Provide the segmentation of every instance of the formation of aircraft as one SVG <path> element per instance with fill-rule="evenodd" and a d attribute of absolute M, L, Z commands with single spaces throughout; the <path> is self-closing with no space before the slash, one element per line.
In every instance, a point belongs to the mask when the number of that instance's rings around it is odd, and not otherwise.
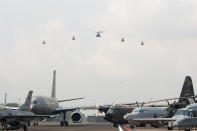
<path fill-rule="evenodd" d="M 101 34 L 105 32 L 101 31 L 96 31 L 93 33 L 96 33 L 96 38 L 101 38 Z M 122 44 L 123 43 L 125 42 L 125 38 L 123 36 L 121 39 Z M 71 40 L 74 40 L 72 41 L 76 40 L 75 36 L 73 35 Z M 142 46 L 144 46 L 144 42 L 143 41 L 139 44 Z M 44 46 L 46 43 L 45 39 L 42 43 Z"/>
<path fill-rule="evenodd" d="M 2 126 L 2 131 L 15 130 L 22 128 L 25 130 L 23 131 L 28 131 L 28 126 L 30 122 L 31 121 L 37 118 L 49 118 L 52 116 L 46 115 L 35 115 L 34 113 L 30 112 L 30 105 L 33 91 L 29 91 L 28 95 L 24 104 L 18 109 L 11 109 L 5 108 L 0 110 L 0 122 Z"/>
<path fill-rule="evenodd" d="M 34 113 L 38 115 L 50 115 L 63 114 L 63 121 L 60 122 L 60 125 L 63 126 L 68 126 L 68 121 L 66 119 L 66 112 L 71 111 L 72 111 L 71 119 L 73 122 L 77 122 L 77 123 L 82 121 L 82 113 L 78 111 L 80 107 L 72 108 L 61 108 L 59 105 L 59 103 L 63 102 L 76 100 L 83 99 L 85 98 L 83 97 L 71 99 L 61 100 L 57 100 L 56 95 L 56 73 L 55 69 L 53 75 L 53 79 L 52 92 L 51 97 L 43 96 L 35 96 L 32 101 L 31 110 Z M 37 125 L 39 123 L 36 123 L 33 125 Z M 76 112 L 73 112 L 74 110 Z"/>

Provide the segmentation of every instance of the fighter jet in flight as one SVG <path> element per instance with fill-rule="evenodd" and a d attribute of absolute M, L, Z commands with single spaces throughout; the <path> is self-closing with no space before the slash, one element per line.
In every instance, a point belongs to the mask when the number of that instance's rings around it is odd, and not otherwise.
<path fill-rule="evenodd" d="M 30 110 L 30 105 L 33 91 L 29 91 L 29 93 L 24 104 L 24 105 L 21 106 L 20 109 L 16 110 L 11 109 L 7 109 L 5 108 L 0 110 L 0 122 L 2 126 L 2 129 L 3 131 L 8 130 L 16 130 L 22 128 L 25 130 L 23 131 L 28 131 L 28 128 L 29 122 L 37 118 L 50 118 L 50 116 L 48 115 L 36 115 L 28 110 Z"/>
<path fill-rule="evenodd" d="M 79 107 L 73 108 L 63 108 L 59 107 L 59 103 L 62 102 L 71 101 L 76 100 L 83 99 L 83 97 L 71 99 L 61 100 L 57 100 L 56 95 L 56 71 L 54 70 L 53 78 L 53 82 L 52 91 L 51 97 L 43 96 L 35 96 L 32 101 L 32 107 L 31 111 L 36 114 L 41 115 L 54 115 L 62 113 L 63 115 L 63 121 L 60 122 L 61 127 L 62 126 L 66 126 L 68 125 L 68 121 L 66 119 L 66 112 L 71 111 L 76 111 L 71 114 L 71 119 L 73 122 L 77 122 L 77 123 L 82 121 L 82 116 L 83 116 L 81 112 L 79 112 Z M 37 125 L 37 123 L 34 124 Z"/>

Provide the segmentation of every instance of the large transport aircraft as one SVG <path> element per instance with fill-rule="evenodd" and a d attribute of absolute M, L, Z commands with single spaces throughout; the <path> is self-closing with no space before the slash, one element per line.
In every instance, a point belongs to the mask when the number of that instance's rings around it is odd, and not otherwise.
<path fill-rule="evenodd" d="M 15 130 L 22 128 L 25 130 L 23 131 L 28 131 L 28 126 L 30 122 L 31 121 L 37 118 L 41 118 L 39 119 L 46 118 L 50 118 L 50 116 L 48 115 L 35 115 L 34 113 L 30 112 L 30 107 L 32 96 L 33 91 L 29 91 L 28 95 L 24 104 L 18 109 L 11 109 L 5 108 L 0 110 L 0 122 L 2 126 L 2 131 Z"/>
<path fill-rule="evenodd" d="M 98 109 L 101 113 L 104 112 L 105 114 L 104 119 L 112 123 L 113 123 L 114 127 L 118 127 L 118 125 L 124 124 L 128 124 L 128 120 L 127 120 L 123 118 L 125 114 L 131 113 L 133 109 L 138 108 L 146 108 L 146 106 L 148 110 L 153 108 L 154 110 L 154 105 L 150 105 L 148 108 L 145 104 L 146 103 L 141 103 L 135 102 L 137 103 L 129 103 L 121 105 L 109 106 L 111 105 L 103 106 L 99 106 Z M 190 76 L 186 76 L 182 89 L 179 100 L 177 103 L 173 103 L 168 105 L 167 111 L 166 112 L 166 107 L 159 105 L 155 106 L 155 109 L 156 107 L 159 111 L 161 108 L 161 113 L 155 114 L 151 113 L 150 112 L 149 117 L 154 117 L 153 118 L 156 116 L 159 117 L 162 112 L 163 115 L 166 116 L 173 116 L 175 111 L 177 111 L 174 109 L 185 107 L 189 103 L 187 99 L 186 100 L 187 96 L 194 96 L 194 92 L 191 78 Z M 158 100 L 156 101 L 152 101 L 152 103 L 158 102 L 161 101 L 166 101 L 164 100 Z M 137 125 L 140 126 L 144 126 L 144 123 L 141 123 Z M 174 98 L 170 99 L 167 100 L 174 100 Z M 157 125 L 153 125 L 156 127 L 157 127 Z M 165 109 L 165 113 L 163 113 L 164 111 Z M 152 116 L 150 116 L 150 114 L 152 114 Z M 150 101 L 149 103 L 151 103 Z"/>
<path fill-rule="evenodd" d="M 79 109 L 78 107 L 74 108 L 60 108 L 59 105 L 60 102 L 70 101 L 82 99 L 84 98 L 78 98 L 63 100 L 57 100 L 56 95 L 56 71 L 54 70 L 53 78 L 53 82 L 52 91 L 51 97 L 43 96 L 35 96 L 32 101 L 31 110 L 34 113 L 40 115 L 54 115 L 62 113 L 63 115 L 63 121 L 60 122 L 60 125 L 63 126 L 68 126 L 68 121 L 66 119 L 66 112 L 71 111 L 76 111 L 71 114 L 71 119 L 73 122 L 77 122 L 77 123 L 82 121 L 82 113 L 78 111 Z M 34 123 L 34 125 L 38 124 L 39 123 Z"/>
<path fill-rule="evenodd" d="M 124 116 L 124 117 L 131 125 L 131 127 L 135 127 L 137 125 L 143 125 L 150 124 L 154 127 L 158 127 L 166 123 L 165 122 L 171 119 L 168 119 L 175 115 L 177 109 L 185 108 L 187 105 L 195 103 L 193 86 L 191 77 L 187 76 L 186 76 L 180 96 L 179 100 L 177 103 L 175 102 L 171 104 L 168 101 L 168 108 L 149 107 L 141 107 L 137 108 L 130 113 Z M 160 122 L 163 120 L 166 121 L 164 122 Z"/>

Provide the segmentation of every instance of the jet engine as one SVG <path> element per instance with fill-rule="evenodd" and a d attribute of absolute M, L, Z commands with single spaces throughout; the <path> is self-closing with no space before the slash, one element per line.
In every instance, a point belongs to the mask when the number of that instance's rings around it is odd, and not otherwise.
<path fill-rule="evenodd" d="M 83 114 L 80 112 L 73 112 L 71 115 L 71 119 L 73 123 L 78 123 L 82 122 L 83 118 Z"/>

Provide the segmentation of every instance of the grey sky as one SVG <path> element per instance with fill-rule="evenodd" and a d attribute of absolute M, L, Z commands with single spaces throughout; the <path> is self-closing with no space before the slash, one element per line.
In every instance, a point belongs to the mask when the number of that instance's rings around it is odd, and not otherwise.
<path fill-rule="evenodd" d="M 24 0 L 5 0 L 7 1 L 0 1 L 0 59 L 1 74 L 0 72 L 1 101 L 3 102 L 4 93 L 8 92 L 8 101 L 18 101 L 19 97 L 24 98 L 30 89 L 34 91 L 34 95 L 50 95 L 51 91 L 53 70 L 57 69 L 57 95 L 59 99 L 71 98 L 83 96 L 87 98 L 78 102 L 64 103 L 63 105 L 71 106 L 75 104 L 80 105 L 88 105 L 96 103 L 129 102 L 146 100 L 151 98 L 155 99 L 168 97 L 179 96 L 184 79 L 186 75 L 192 75 L 195 91 L 197 82 L 197 62 L 196 58 L 197 42 L 197 1 L 193 0 L 82 0 L 84 1 L 76 0 L 34 0 L 30 1 Z M 101 39 L 96 39 L 94 31 L 102 30 L 106 31 Z M 126 40 L 124 44 L 120 42 L 122 35 Z M 139 44 L 143 40 L 146 46 L 142 47 Z M 71 40 L 73 33 L 76 37 L 76 41 Z M 44 39 L 48 43 L 44 46 L 41 44 Z"/>

